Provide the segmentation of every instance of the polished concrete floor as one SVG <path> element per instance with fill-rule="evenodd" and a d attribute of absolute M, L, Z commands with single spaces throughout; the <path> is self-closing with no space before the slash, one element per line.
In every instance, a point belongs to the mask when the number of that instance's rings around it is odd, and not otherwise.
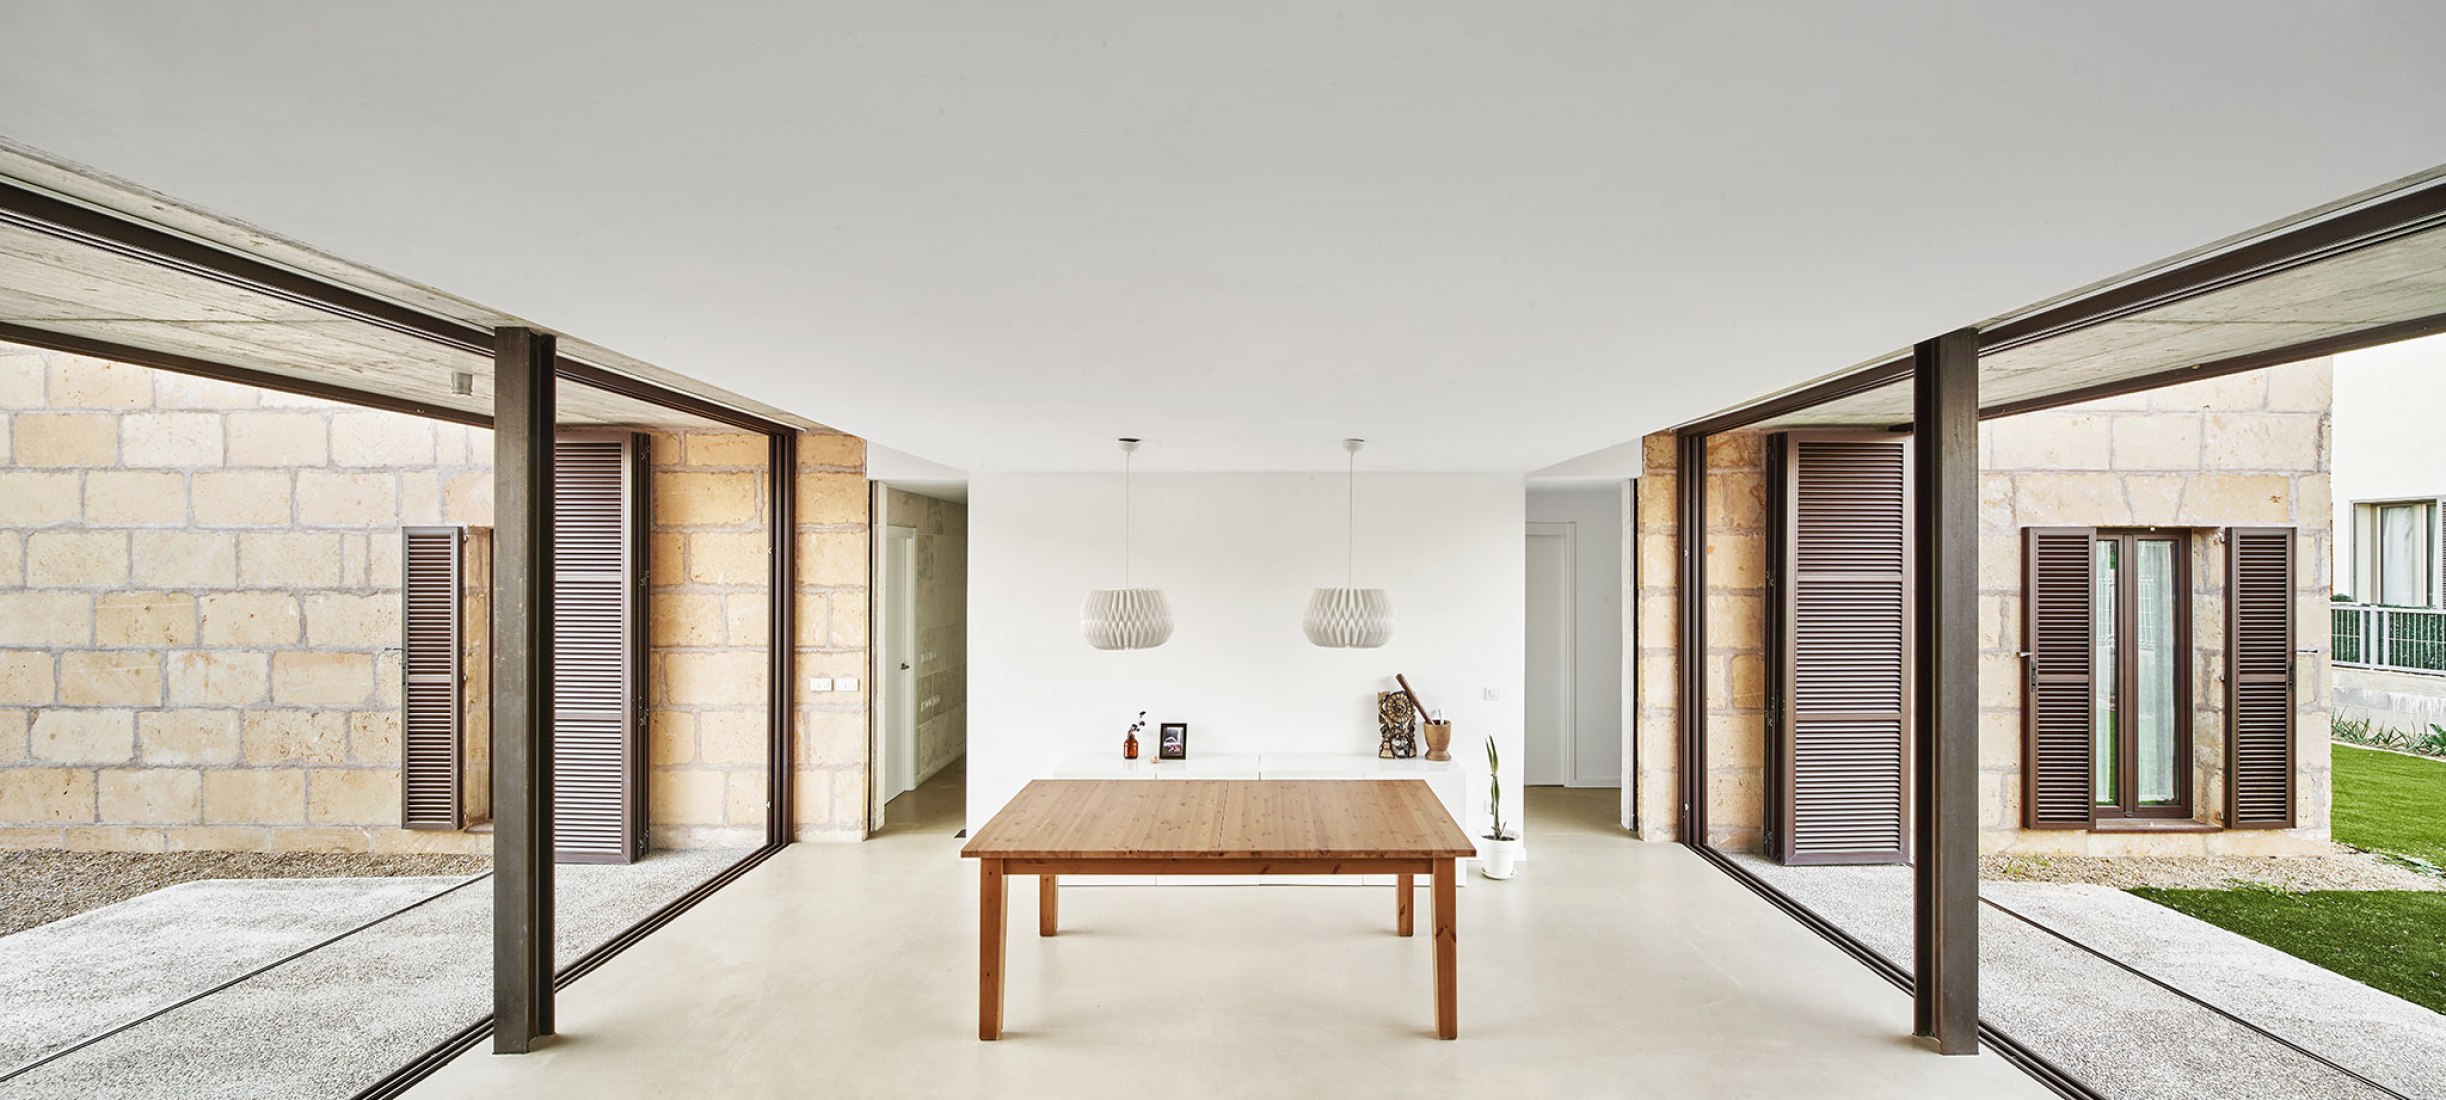
<path fill-rule="evenodd" d="M 2052 1095 L 1998 1057 L 1940 1058 L 1910 1041 L 1910 1002 L 1891 986 L 1684 849 L 1630 841 L 1612 823 L 1615 793 L 1537 789 L 1527 798 L 1530 861 L 1511 882 L 1480 881 L 1460 893 L 1461 1038 L 1433 1039 L 1429 940 L 1396 938 L 1388 890 L 1320 887 L 1115 887 L 1067 891 L 1060 937 L 1035 937 L 1027 885 L 1013 902 L 1007 1036 L 994 1044 L 975 1039 L 976 883 L 975 869 L 958 858 L 959 799 L 925 788 L 868 844 L 791 847 L 561 994 L 559 1039 L 526 1057 L 467 1053 L 416 1089 L 417 1098 L 558 1095 L 601 1097 L 1446 1097 L 2040 1097 Z"/>

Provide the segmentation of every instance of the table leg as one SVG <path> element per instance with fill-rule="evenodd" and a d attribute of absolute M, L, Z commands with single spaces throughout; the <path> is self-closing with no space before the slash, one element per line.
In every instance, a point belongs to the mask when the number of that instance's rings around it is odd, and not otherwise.
<path fill-rule="evenodd" d="M 1413 875 L 1405 873 L 1397 876 L 1397 911 L 1396 915 L 1397 935 L 1404 937 L 1412 937 L 1414 921 L 1413 914 L 1415 884 Z"/>
<path fill-rule="evenodd" d="M 1005 964 L 1006 876 L 1003 860 L 981 859 L 979 989 L 979 1040 L 995 1040 L 1000 1037 L 1004 1004 Z"/>
<path fill-rule="evenodd" d="M 1457 973 L 1457 881 L 1455 859 L 1443 858 L 1435 861 L 1433 875 L 1434 915 L 1434 942 L 1437 1032 L 1440 1039 L 1456 1039 L 1458 1033 Z"/>
<path fill-rule="evenodd" d="M 1057 875 L 1042 873 L 1039 877 L 1039 935 L 1045 937 L 1056 936 L 1058 929 L 1058 892 Z"/>

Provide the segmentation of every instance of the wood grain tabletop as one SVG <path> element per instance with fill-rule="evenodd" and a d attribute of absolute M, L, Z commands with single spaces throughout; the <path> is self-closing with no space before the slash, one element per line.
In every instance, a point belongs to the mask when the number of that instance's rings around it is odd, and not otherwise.
<path fill-rule="evenodd" d="M 1034 780 L 969 839 L 962 857 L 1001 859 L 1378 859 L 1475 857 L 1475 847 L 1424 782 L 1417 780 Z"/>

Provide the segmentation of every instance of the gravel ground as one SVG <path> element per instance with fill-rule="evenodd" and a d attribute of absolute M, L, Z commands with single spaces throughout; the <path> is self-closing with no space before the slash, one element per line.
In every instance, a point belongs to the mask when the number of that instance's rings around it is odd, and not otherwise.
<path fill-rule="evenodd" d="M 2431 890 L 2446 888 L 2446 882 L 2342 845 L 2332 845 L 2329 854 L 2309 856 L 2092 857 L 2016 855 L 1986 855 L 1981 860 L 1981 877 L 2000 881 L 2088 884 L 2125 888 L 2140 886 L 2221 890 L 2242 882 L 2296 890 Z"/>
<path fill-rule="evenodd" d="M 490 859 L 482 856 L 419 854 L 214 852 L 138 853 L 41 850 L 0 850 L 0 936 L 14 933 L 79 913 L 136 897 L 172 884 L 207 879 L 445 876 L 476 874 L 490 869 Z"/>

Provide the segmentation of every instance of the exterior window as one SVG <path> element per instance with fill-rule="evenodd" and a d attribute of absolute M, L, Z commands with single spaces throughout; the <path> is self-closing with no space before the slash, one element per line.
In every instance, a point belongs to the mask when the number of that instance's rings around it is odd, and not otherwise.
<path fill-rule="evenodd" d="M 2189 531 L 2031 527 L 2024 530 L 2023 675 L 2023 824 L 2031 829 L 2082 829 L 2120 818 L 2193 818 L 2193 548 Z M 2297 531 L 2281 528 L 2234 528 L 2224 532 L 2225 825 L 2238 828 L 2289 828 L 2294 818 L 2294 612 L 2300 596 L 2293 559 Z"/>
<path fill-rule="evenodd" d="M 2378 603 L 2397 606 L 2425 606 L 2430 601 L 2426 583 L 2428 572 L 2428 544 L 2425 519 L 2426 505 L 2403 503 L 2382 505 L 2377 508 L 2378 546 Z"/>
<path fill-rule="evenodd" d="M 2153 532 L 2099 532 L 2093 548 L 2094 734 L 2092 774 L 2097 817 L 2188 816 L 2189 696 L 2190 631 L 2187 537 Z"/>
<path fill-rule="evenodd" d="M 2352 538 L 2353 548 L 2350 593 L 2362 602 L 2390 606 L 2427 607 L 2439 605 L 2437 520 L 2439 501 L 2430 498 L 2399 501 L 2358 502 L 2353 507 Z"/>

